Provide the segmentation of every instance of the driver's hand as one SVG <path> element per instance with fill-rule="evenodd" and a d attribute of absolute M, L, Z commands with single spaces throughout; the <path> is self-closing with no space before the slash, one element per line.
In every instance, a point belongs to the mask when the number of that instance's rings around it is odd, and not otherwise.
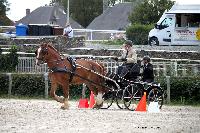
<path fill-rule="evenodd" d="M 120 59 L 123 61 L 127 61 L 127 59 L 125 58 Z"/>
<path fill-rule="evenodd" d="M 118 57 L 112 57 L 113 60 L 118 61 Z"/>

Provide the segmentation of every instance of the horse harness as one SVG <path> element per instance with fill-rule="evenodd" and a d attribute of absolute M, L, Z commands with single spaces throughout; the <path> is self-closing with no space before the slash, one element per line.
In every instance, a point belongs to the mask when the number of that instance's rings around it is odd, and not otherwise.
<path fill-rule="evenodd" d="M 69 82 L 71 82 L 73 78 L 74 74 L 75 75 L 83 79 L 87 80 L 89 80 L 85 78 L 75 73 L 75 72 L 77 68 L 76 60 L 71 57 L 67 57 L 67 61 L 70 63 L 71 67 L 71 69 L 67 68 L 67 66 L 64 67 L 64 68 L 56 66 L 53 67 L 48 70 L 52 73 L 55 72 L 59 72 L 70 73 L 70 77 Z M 48 49 L 46 48 L 42 48 L 41 50 L 43 54 L 43 56 L 41 58 L 37 58 L 37 59 L 45 62 L 44 55 L 47 54 L 48 53 Z M 60 59 L 56 60 L 49 61 L 51 62 L 55 62 L 56 64 L 57 65 L 62 62 L 63 62 L 64 59 Z M 83 66 L 79 65 L 78 66 L 85 68 Z M 37 52 L 34 53 L 37 55 Z"/>
<path fill-rule="evenodd" d="M 49 68 L 49 70 L 51 73 L 55 72 L 59 72 L 70 73 L 70 77 L 69 82 L 71 82 L 73 78 L 74 74 L 75 75 L 93 84 L 99 84 L 95 82 L 80 75 L 76 73 L 75 72 L 77 68 L 77 66 L 78 66 L 87 70 L 89 70 L 92 72 L 93 71 L 97 74 L 95 71 L 93 67 L 92 69 L 94 70 L 90 70 L 91 69 L 85 68 L 85 67 L 78 64 L 76 64 L 76 60 L 71 57 L 67 57 L 67 59 L 71 66 L 71 69 L 68 69 L 66 65 L 64 68 L 63 68 L 55 66 L 56 67 Z M 37 58 L 37 59 L 42 61 L 45 62 L 44 55 L 46 54 L 48 53 L 48 49 L 46 48 L 42 48 L 41 50 L 43 53 L 44 54 L 41 58 Z M 98 74 L 100 76 L 108 80 L 112 80 L 114 82 L 118 89 L 119 89 L 119 85 L 114 80 L 104 76 L 100 74 Z M 57 59 L 59 60 L 54 60 L 49 62 L 56 62 L 57 66 L 61 61 L 62 63 L 64 59 Z M 104 85 L 101 85 L 99 86 L 105 87 L 111 90 L 112 90 L 114 89 Z M 37 51 L 35 53 L 37 56 Z"/>
<path fill-rule="evenodd" d="M 64 68 L 58 67 L 56 66 L 50 69 L 51 72 L 59 72 L 70 73 L 70 77 L 69 82 L 71 82 L 75 73 L 76 68 L 77 68 L 75 60 L 71 57 L 67 57 L 67 59 L 69 62 L 71 66 L 71 70 L 69 69 L 65 66 Z"/>

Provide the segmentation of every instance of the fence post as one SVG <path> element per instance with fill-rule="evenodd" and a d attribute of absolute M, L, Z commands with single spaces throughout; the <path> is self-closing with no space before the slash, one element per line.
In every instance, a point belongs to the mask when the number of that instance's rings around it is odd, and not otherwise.
<path fill-rule="evenodd" d="M 170 101 L 170 76 L 166 76 L 167 88 L 167 102 L 169 105 Z"/>
<path fill-rule="evenodd" d="M 9 85 L 8 92 L 8 96 L 11 96 L 12 86 L 12 77 L 11 73 L 6 73 L 7 76 L 8 74 L 9 80 Z"/>
<path fill-rule="evenodd" d="M 194 75 L 197 76 L 198 74 L 198 66 L 196 65 L 194 65 L 192 66 Z"/>
<path fill-rule="evenodd" d="M 82 99 L 86 98 L 86 88 L 87 90 L 86 84 L 83 83 L 82 94 Z"/>
<path fill-rule="evenodd" d="M 165 77 L 167 74 L 167 67 L 165 62 L 163 62 L 163 73 Z"/>
<path fill-rule="evenodd" d="M 174 62 L 174 64 L 175 76 L 176 78 L 178 75 L 178 66 L 177 62 Z"/>
<path fill-rule="evenodd" d="M 45 98 L 48 98 L 48 73 L 44 73 L 45 85 Z"/>

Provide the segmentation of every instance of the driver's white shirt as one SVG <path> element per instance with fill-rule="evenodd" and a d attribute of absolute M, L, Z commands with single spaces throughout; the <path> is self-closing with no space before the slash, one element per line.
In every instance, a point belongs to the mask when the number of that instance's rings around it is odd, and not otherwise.
<path fill-rule="evenodd" d="M 63 33 L 63 35 L 68 32 L 71 32 L 69 33 L 68 33 L 68 37 L 71 38 L 73 37 L 73 28 L 72 30 L 71 26 L 66 26 L 68 27 L 64 28 Z"/>

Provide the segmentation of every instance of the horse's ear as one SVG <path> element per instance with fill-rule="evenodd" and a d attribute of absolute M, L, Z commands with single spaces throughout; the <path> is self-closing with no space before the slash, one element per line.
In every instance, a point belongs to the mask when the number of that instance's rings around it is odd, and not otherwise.
<path fill-rule="evenodd" d="M 41 44 L 41 48 L 42 46 L 43 48 L 48 46 L 48 43 L 44 42 L 42 42 Z"/>

